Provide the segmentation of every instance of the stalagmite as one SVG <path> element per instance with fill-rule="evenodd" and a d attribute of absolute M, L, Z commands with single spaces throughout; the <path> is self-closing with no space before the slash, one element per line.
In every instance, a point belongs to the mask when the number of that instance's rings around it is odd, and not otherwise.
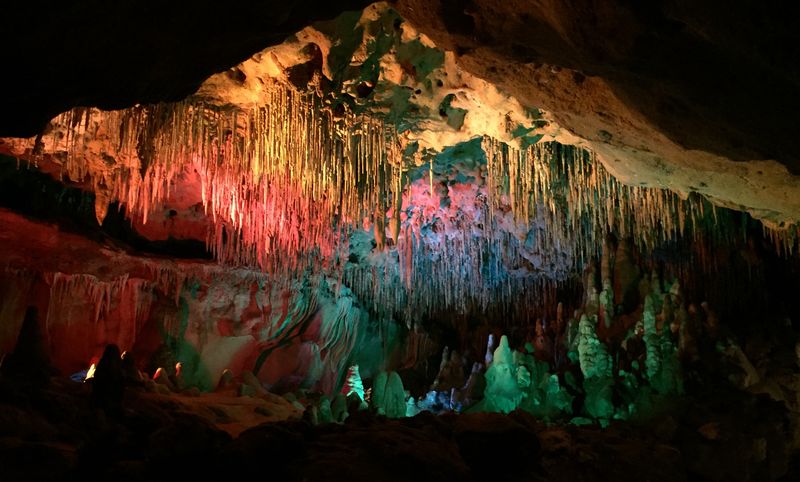
<path fill-rule="evenodd" d="M 464 373 L 465 367 L 465 360 L 455 351 L 448 353 L 449 349 L 445 346 L 439 371 L 430 389 L 436 391 L 448 391 L 452 389 L 461 389 L 465 383 Z"/>
<path fill-rule="evenodd" d="M 354 365 L 349 368 L 345 384 L 341 392 L 346 398 L 353 394 L 357 395 L 362 401 L 365 399 L 365 395 L 364 388 L 359 371 L 358 365 Z"/>
<path fill-rule="evenodd" d="M 660 369 L 661 359 L 660 346 L 658 342 L 658 332 L 656 322 L 655 309 L 652 295 L 648 295 L 645 299 L 643 313 L 644 338 L 647 348 L 647 355 L 646 362 L 647 376 L 651 378 L 656 376 Z"/>
<path fill-rule="evenodd" d="M 386 372 L 382 371 L 376 377 L 373 385 L 372 398 L 372 406 L 378 414 L 384 415 L 390 418 L 400 418 L 406 416 L 407 408 L 405 397 L 405 391 L 399 375 L 395 372 Z"/>
<path fill-rule="evenodd" d="M 589 318 L 585 313 L 581 318 L 579 326 L 579 337 L 578 348 L 580 368 L 586 378 L 611 376 L 612 365 L 611 360 L 604 345 L 598 340 L 595 329 L 597 322 L 596 317 Z"/>
<path fill-rule="evenodd" d="M 487 342 L 487 346 L 486 353 L 484 359 L 485 366 L 488 367 L 493 361 L 493 355 L 495 347 L 494 340 L 494 334 L 489 334 Z"/>
<path fill-rule="evenodd" d="M 485 398 L 483 402 L 485 410 L 506 413 L 510 412 L 518 407 L 523 398 L 524 393 L 517 380 L 518 371 L 513 359 L 513 354 L 509 346 L 507 337 L 503 335 L 498 346 L 494 352 L 493 359 L 485 374 L 486 382 Z"/>

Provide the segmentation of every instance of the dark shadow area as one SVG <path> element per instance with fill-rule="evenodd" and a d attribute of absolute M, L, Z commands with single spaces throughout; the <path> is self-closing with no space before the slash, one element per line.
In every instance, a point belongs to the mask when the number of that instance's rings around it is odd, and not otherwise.
<path fill-rule="evenodd" d="M 109 3 L 95 0 L 80 2 L 52 2 L 35 0 L 15 3 L 3 6 L 4 27 L 0 32 L 0 51 L 5 67 L 3 94 L 0 98 L 0 136 L 26 137 L 36 135 L 53 116 L 77 106 L 95 106 L 106 109 L 118 109 L 136 104 L 180 100 L 193 93 L 208 76 L 230 68 L 258 51 L 282 41 L 315 20 L 329 19 L 346 10 L 361 9 L 370 2 L 359 0 L 328 2 L 245 1 L 222 4 L 212 1 L 124 1 Z"/>
<path fill-rule="evenodd" d="M 613 423 L 606 428 L 546 424 L 519 410 L 508 415 L 488 413 L 438 416 L 424 412 L 412 418 L 394 420 L 364 412 L 353 413 L 344 424 L 314 425 L 298 420 L 256 425 L 233 438 L 203 417 L 182 410 L 176 398 L 151 396 L 138 389 L 127 388 L 122 412 L 112 417 L 92 406 L 90 386 L 56 378 L 47 387 L 35 389 L 0 378 L 2 401 L 0 456 L 6 481 L 95 480 L 174 480 L 178 478 L 246 478 L 267 476 L 276 480 L 406 481 L 411 480 L 587 481 L 774 480 L 797 480 L 797 463 L 787 458 L 784 431 L 789 427 L 778 404 L 761 397 L 715 386 L 700 398 L 693 398 L 646 423 Z M 766 447 L 761 455 L 750 446 L 754 440 Z"/>

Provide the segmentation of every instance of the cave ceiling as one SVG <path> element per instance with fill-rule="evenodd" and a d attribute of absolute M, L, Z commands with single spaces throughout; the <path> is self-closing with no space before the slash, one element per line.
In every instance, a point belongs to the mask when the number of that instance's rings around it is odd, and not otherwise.
<path fill-rule="evenodd" d="M 798 111 L 798 34 L 787 11 L 785 16 L 750 2 L 660 2 L 644 4 L 621 1 L 401 1 L 389 3 L 405 20 L 442 50 L 452 52 L 458 68 L 493 85 L 526 107 L 548 112 L 562 139 L 592 148 L 612 174 L 628 184 L 666 187 L 684 195 L 697 191 L 719 205 L 746 210 L 776 227 L 800 219 L 800 187 L 794 174 L 800 169 L 800 141 L 792 115 Z M 192 93 L 211 75 L 232 67 L 270 45 L 279 44 L 313 22 L 334 18 L 341 12 L 365 7 L 368 2 L 247 2 L 223 7 L 209 2 L 163 4 L 122 1 L 111 7 L 94 1 L 75 4 L 26 3 L 7 10 L 2 44 L 6 76 L 1 103 L 0 135 L 22 137 L 37 135 L 52 117 L 75 106 L 96 106 L 106 109 L 181 99 Z"/>

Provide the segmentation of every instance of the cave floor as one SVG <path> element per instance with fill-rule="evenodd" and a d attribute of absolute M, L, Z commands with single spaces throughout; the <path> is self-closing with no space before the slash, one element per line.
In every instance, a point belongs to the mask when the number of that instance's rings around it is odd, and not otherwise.
<path fill-rule="evenodd" d="M 781 406 L 762 397 L 731 400 L 731 393 L 719 392 L 717 398 L 690 402 L 681 410 L 655 418 L 644 424 L 614 422 L 606 428 L 544 423 L 526 413 L 439 415 L 424 412 L 412 418 L 392 420 L 365 412 L 354 413 L 344 424 L 310 425 L 295 406 L 276 396 L 260 397 L 238 396 L 234 393 L 166 395 L 127 388 L 121 415 L 107 416 L 91 407 L 89 387 L 56 377 L 47 386 L 34 387 L 0 379 L 0 464 L 3 468 L 3 480 L 157 480 L 191 477 L 269 476 L 270 480 L 532 480 L 536 481 L 611 480 L 770 480 L 789 470 L 782 480 L 796 480 L 796 464 L 788 456 L 787 423 Z"/>

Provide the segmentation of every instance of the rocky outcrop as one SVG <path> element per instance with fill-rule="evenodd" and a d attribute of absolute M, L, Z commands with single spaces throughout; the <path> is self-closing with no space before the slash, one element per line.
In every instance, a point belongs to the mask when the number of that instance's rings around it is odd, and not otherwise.
<path fill-rule="evenodd" d="M 722 205 L 742 208 L 776 225 L 797 220 L 800 149 L 790 118 L 798 108 L 798 61 L 789 45 L 796 43 L 796 32 L 785 13 L 748 1 L 706 3 L 702 7 L 688 1 L 645 6 L 616 2 L 579 1 L 566 5 L 559 1 L 517 2 L 439 0 L 432 3 L 421 0 L 400 0 L 394 6 L 400 14 L 442 48 L 458 53 L 457 63 L 469 72 L 501 88 L 527 106 L 536 106 L 553 114 L 553 120 L 566 131 L 585 141 L 615 176 L 628 183 L 668 187 L 681 193 L 701 192 Z"/>
<path fill-rule="evenodd" d="M 411 25 L 443 50 L 455 53 L 451 60 L 459 68 L 510 95 L 527 108 L 542 109 L 564 142 L 583 144 L 596 152 L 612 174 L 629 184 L 669 188 L 684 195 L 698 191 L 720 205 L 745 210 L 777 227 L 800 219 L 797 173 L 800 152 L 790 115 L 797 110 L 797 59 L 793 57 L 794 29 L 779 7 L 765 8 L 746 0 L 698 6 L 686 1 L 662 5 L 633 6 L 623 2 L 576 2 L 568 8 L 558 2 L 434 1 L 401 0 L 390 4 Z M 226 9 L 224 13 L 202 3 L 193 5 L 189 16 L 179 7 L 155 10 L 122 1 L 113 11 L 52 5 L 43 10 L 50 13 L 30 25 L 32 3 L 8 12 L 4 58 L 19 73 L 4 99 L 2 135 L 34 136 L 49 118 L 78 104 L 110 108 L 178 99 L 190 94 L 213 73 L 223 71 L 270 44 L 276 44 L 318 19 L 333 18 L 343 10 L 364 8 L 365 2 L 306 5 L 302 8 L 270 2 L 258 7 Z M 329 29 L 348 27 L 345 15 L 298 43 L 306 59 L 317 58 L 329 68 L 325 50 L 331 46 Z M 239 65 L 223 75 L 232 82 L 251 82 L 251 72 Z M 443 103 L 448 122 L 459 124 L 461 95 L 455 104 Z M 373 78 L 352 85 L 363 95 L 376 86 Z M 61 28 L 81 18 L 81 32 Z M 120 28 L 140 18 L 136 29 Z M 302 80 L 303 67 L 291 75 Z M 99 39 L 89 47 L 82 39 Z"/>

